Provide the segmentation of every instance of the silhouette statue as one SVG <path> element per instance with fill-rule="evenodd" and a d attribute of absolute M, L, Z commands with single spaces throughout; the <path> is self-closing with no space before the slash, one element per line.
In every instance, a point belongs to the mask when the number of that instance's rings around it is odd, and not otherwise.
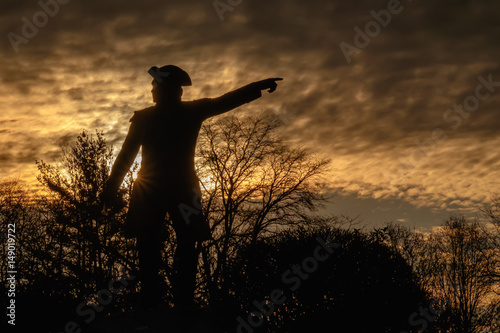
<path fill-rule="evenodd" d="M 136 111 L 130 120 L 131 124 L 121 150 L 112 168 L 111 174 L 101 195 L 104 206 L 111 204 L 126 174 L 132 165 L 139 150 L 142 146 L 142 161 L 140 170 L 133 186 L 129 208 L 124 227 L 125 236 L 129 238 L 136 237 L 139 255 L 139 275 L 141 283 L 141 306 L 147 308 L 157 308 L 160 302 L 159 288 L 160 282 L 158 273 L 161 259 L 160 255 L 161 245 L 160 228 L 168 212 L 176 234 L 177 246 L 174 255 L 172 289 L 176 308 L 183 312 L 190 312 L 194 307 L 194 293 L 198 256 L 195 243 L 211 239 L 211 234 L 208 222 L 201 210 L 201 191 L 199 181 L 195 171 L 194 160 L 196 142 L 202 122 L 210 117 L 218 115 L 261 97 L 261 90 L 269 89 L 269 93 L 275 91 L 277 83 L 282 78 L 272 78 L 252 83 L 217 98 L 206 98 L 188 102 L 181 101 L 184 86 L 192 85 L 189 75 L 177 66 L 169 65 L 159 68 L 155 66 L 148 71 L 153 78 L 152 94 L 155 105 L 140 111 Z"/>

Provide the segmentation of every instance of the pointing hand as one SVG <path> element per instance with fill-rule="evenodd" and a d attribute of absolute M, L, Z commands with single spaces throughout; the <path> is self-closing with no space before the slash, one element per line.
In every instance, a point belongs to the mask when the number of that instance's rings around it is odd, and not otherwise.
<path fill-rule="evenodd" d="M 277 85 L 276 81 L 280 81 L 284 79 L 282 78 L 268 78 L 270 79 L 263 80 L 258 82 L 261 90 L 268 89 L 269 89 L 268 92 L 271 93 L 275 91 L 277 87 Z"/>

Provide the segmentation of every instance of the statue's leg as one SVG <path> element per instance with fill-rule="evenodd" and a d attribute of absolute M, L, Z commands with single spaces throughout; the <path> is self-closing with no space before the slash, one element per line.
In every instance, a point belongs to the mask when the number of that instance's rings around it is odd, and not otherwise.
<path fill-rule="evenodd" d="M 147 309 L 152 308 L 158 308 L 161 299 L 160 290 L 160 285 L 159 272 L 161 260 L 161 248 L 162 242 L 160 230 L 161 226 L 165 218 L 166 210 L 157 204 L 153 204 L 144 209 L 144 218 L 143 222 L 145 226 L 141 233 L 137 237 L 137 243 L 139 258 L 139 276 L 141 284 L 141 291 L 140 306 Z"/>
<path fill-rule="evenodd" d="M 169 214 L 172 220 L 174 229 L 176 233 L 177 245 L 175 253 L 173 266 L 175 274 L 173 281 L 173 291 L 175 306 L 181 311 L 185 310 L 188 311 L 193 308 L 194 302 L 194 296 L 198 259 L 198 252 L 196 249 L 196 241 L 183 216 L 179 209 L 181 203 L 187 204 L 193 202 L 193 196 L 177 192 L 176 199 L 172 201 L 173 205 L 169 205 Z"/>

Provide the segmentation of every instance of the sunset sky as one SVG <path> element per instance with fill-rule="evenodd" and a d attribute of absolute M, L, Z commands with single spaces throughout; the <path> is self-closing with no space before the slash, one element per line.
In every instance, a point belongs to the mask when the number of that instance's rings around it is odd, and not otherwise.
<path fill-rule="evenodd" d="M 146 71 L 153 65 L 174 64 L 186 70 L 192 78 L 193 86 L 184 88 L 184 100 L 217 96 L 250 82 L 269 77 L 284 77 L 277 91 L 235 111 L 239 114 L 274 111 L 287 121 L 284 134 L 332 160 L 330 191 L 336 195 L 328 209 L 332 213 L 361 217 L 370 226 L 395 221 L 425 229 L 438 225 L 451 213 L 473 214 L 495 194 L 500 194 L 500 49 L 499 0 L 453 0 L 356 1 L 242 0 L 164 1 L 150 0 L 94 1 L 62 0 L 54 7 L 55 0 L 43 0 L 50 15 L 40 13 L 42 7 L 37 1 L 3 0 L 0 4 L 1 39 L 0 132 L 0 179 L 18 178 L 34 182 L 37 174 L 35 159 L 55 164 L 60 158 L 59 142 L 73 142 L 82 129 L 103 131 L 109 142 L 117 149 L 122 145 L 133 111 L 151 105 L 151 78 Z M 37 31 L 29 28 L 35 20 Z"/>

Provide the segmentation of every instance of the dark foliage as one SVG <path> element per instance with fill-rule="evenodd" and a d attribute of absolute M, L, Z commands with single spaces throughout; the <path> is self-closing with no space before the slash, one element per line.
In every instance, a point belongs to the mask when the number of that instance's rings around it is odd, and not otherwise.
<path fill-rule="evenodd" d="M 292 332 L 321 331 L 326 328 L 332 332 L 342 332 L 347 328 L 354 332 L 398 332 L 409 328 L 408 317 L 422 305 L 428 303 L 423 291 L 421 291 L 409 265 L 399 255 L 382 244 L 372 241 L 361 232 L 327 228 L 318 228 L 283 232 L 271 238 L 263 239 L 253 246 L 248 246 L 240 250 L 238 258 L 234 263 L 229 277 L 232 294 L 230 301 L 224 300 L 223 304 L 241 305 L 241 310 L 236 314 L 248 322 L 248 312 L 258 311 L 256 305 L 270 299 L 270 295 L 274 289 L 283 290 L 286 300 L 282 305 L 267 303 L 264 311 L 273 313 L 265 318 L 265 323 L 257 331 L 266 332 Z M 322 262 L 317 262 L 317 268 L 312 264 L 315 250 L 319 245 L 318 238 L 339 244 L 339 248 L 334 248 L 328 259 Z M 295 265 L 301 266 L 302 273 L 295 274 L 289 271 Z M 236 316 L 232 318 L 233 324 L 237 324 Z M 268 311 L 270 307 L 274 307 L 273 311 Z"/>

